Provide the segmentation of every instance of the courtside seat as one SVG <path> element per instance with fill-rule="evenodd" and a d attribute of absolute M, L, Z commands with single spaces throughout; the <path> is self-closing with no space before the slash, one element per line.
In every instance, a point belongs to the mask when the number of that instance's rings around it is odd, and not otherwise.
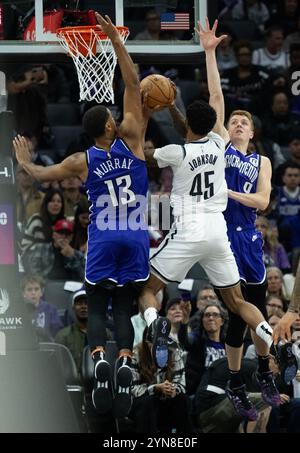
<path fill-rule="evenodd" d="M 60 370 L 65 383 L 65 385 L 73 405 L 80 427 L 81 431 L 86 431 L 86 423 L 83 412 L 85 403 L 84 392 L 74 359 L 69 349 L 64 345 L 52 342 L 40 342 L 39 345 L 40 351 L 56 358 Z"/>

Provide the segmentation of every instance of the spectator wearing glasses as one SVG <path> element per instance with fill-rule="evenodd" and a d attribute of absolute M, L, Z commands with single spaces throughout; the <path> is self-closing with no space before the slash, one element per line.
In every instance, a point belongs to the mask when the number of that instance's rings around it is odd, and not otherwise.
<path fill-rule="evenodd" d="M 186 365 L 186 386 L 187 394 L 194 395 L 204 372 L 214 361 L 226 355 L 225 348 L 225 336 L 227 328 L 228 316 L 227 310 L 223 309 L 218 301 L 208 302 L 203 311 L 198 311 L 189 321 L 188 314 L 188 305 L 182 306 L 184 320 L 181 324 L 178 335 L 179 340 L 181 345 L 188 351 Z M 190 333 L 187 332 L 188 320 L 191 331 Z"/>
<path fill-rule="evenodd" d="M 285 312 L 286 311 L 286 307 L 282 299 L 278 296 L 271 295 L 266 298 L 266 305 L 268 316 L 272 310 L 273 309 L 281 310 Z"/>
<path fill-rule="evenodd" d="M 199 310 L 203 310 L 207 304 L 207 303 L 212 302 L 214 302 L 218 300 L 217 296 L 212 286 L 210 285 L 204 285 L 199 291 L 197 295 L 196 306 L 198 311 Z"/>

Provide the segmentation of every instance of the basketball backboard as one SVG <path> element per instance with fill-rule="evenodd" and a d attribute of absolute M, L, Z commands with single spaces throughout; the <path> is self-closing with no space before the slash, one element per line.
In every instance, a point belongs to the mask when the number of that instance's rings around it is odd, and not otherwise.
<path fill-rule="evenodd" d="M 200 45 L 197 36 L 194 32 L 194 28 L 198 21 L 204 22 L 205 17 L 208 13 L 208 0 L 103 0 L 99 1 L 84 0 L 80 2 L 67 2 L 71 4 L 80 4 L 86 10 L 90 9 L 99 11 L 104 14 L 109 14 L 116 25 L 124 25 L 129 27 L 131 33 L 126 45 L 130 54 L 137 56 L 137 60 L 149 58 L 153 61 L 158 55 L 158 60 L 177 61 L 181 59 L 191 61 L 196 53 L 199 54 Z M 60 46 L 54 30 L 49 30 L 49 21 L 46 23 L 44 6 L 49 3 L 42 0 L 34 0 L 34 11 L 35 21 L 33 32 L 24 32 L 25 40 L 7 41 L 0 41 L 0 54 L 12 57 L 17 54 L 26 54 L 31 59 L 36 55 L 47 54 L 64 55 L 65 51 Z M 153 21 L 157 23 L 159 29 L 157 33 L 147 36 L 140 40 L 141 32 L 149 30 L 151 19 L 153 28 Z M 149 18 L 151 13 L 157 18 Z"/>

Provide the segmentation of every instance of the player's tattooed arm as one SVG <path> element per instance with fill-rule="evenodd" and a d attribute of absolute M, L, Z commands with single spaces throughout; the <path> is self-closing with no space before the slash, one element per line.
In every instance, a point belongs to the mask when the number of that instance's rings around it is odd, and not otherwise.
<path fill-rule="evenodd" d="M 173 122 L 176 129 L 181 136 L 185 138 L 187 134 L 187 128 L 186 119 L 176 105 L 175 101 L 168 107 L 170 113 L 172 117 Z"/>

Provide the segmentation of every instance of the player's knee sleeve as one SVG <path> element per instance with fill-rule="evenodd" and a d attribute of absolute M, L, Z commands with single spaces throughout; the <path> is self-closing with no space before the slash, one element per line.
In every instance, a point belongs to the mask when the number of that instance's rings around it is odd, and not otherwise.
<path fill-rule="evenodd" d="M 264 282 L 260 284 L 247 285 L 242 285 L 242 289 L 245 300 L 251 303 L 257 307 L 261 312 L 266 320 L 268 316 L 266 308 L 266 297 L 267 285 L 267 281 L 265 280 Z"/>
<path fill-rule="evenodd" d="M 245 322 L 237 315 L 229 311 L 229 321 L 228 328 L 225 341 L 227 345 L 232 347 L 237 348 L 241 347 L 243 343 L 245 331 L 247 326 Z"/>

